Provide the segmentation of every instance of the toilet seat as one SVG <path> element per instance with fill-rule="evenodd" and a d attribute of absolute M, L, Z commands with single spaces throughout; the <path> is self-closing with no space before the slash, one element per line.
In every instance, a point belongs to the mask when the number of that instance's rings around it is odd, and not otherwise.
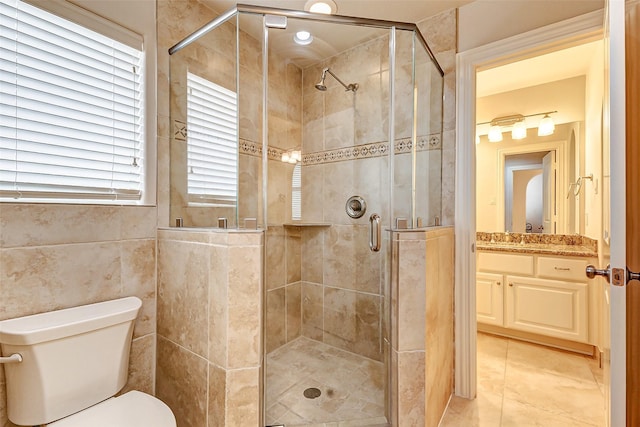
<path fill-rule="evenodd" d="M 138 391 L 130 391 L 120 396 L 111 398 L 82 411 L 46 425 L 48 427 L 147 427 L 151 426 L 158 427 L 176 427 L 175 417 L 167 405 L 155 397 Z"/>

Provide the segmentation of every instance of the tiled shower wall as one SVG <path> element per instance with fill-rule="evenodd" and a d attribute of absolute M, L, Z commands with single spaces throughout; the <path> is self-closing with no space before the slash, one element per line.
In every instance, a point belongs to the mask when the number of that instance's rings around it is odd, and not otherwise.
<path fill-rule="evenodd" d="M 130 361 L 128 382 L 123 392 L 134 389 L 153 394 L 155 387 L 156 295 L 156 207 L 131 207 L 39 204 L 13 204 L 1 203 L 0 208 L 0 320 L 129 296 L 138 296 L 144 303 L 135 325 Z M 0 426 L 12 425 L 7 421 L 4 370 L 0 368 Z"/>
<path fill-rule="evenodd" d="M 393 233 L 393 265 L 394 273 L 391 284 L 392 312 L 392 348 L 391 357 L 393 376 L 391 391 L 393 411 L 391 415 L 392 426 L 411 427 L 416 426 L 437 427 L 453 391 L 454 359 L 454 332 L 453 328 L 454 288 L 454 235 L 452 227 L 436 227 L 424 230 Z"/>
<path fill-rule="evenodd" d="M 179 427 L 257 426 L 261 418 L 260 410 L 262 374 L 262 231 L 171 228 L 158 230 L 158 327 L 157 396 L 168 404 L 176 416 Z"/>

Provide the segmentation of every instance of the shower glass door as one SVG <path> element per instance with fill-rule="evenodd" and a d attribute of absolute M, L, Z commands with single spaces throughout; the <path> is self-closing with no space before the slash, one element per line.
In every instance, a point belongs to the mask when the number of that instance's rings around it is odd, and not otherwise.
<path fill-rule="evenodd" d="M 265 247 L 265 425 L 303 426 L 330 422 L 357 421 L 363 425 L 386 425 L 389 418 L 389 303 L 387 299 L 390 256 L 387 230 L 390 224 L 389 182 L 390 122 L 390 29 L 375 28 L 288 18 L 285 28 L 265 28 L 268 69 L 267 78 L 267 229 Z M 373 213 L 381 217 L 380 229 L 369 221 Z"/>

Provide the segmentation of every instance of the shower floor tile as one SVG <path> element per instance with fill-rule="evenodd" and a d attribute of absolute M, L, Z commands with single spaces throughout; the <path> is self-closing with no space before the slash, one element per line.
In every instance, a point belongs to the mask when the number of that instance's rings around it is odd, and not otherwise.
<path fill-rule="evenodd" d="M 287 427 L 316 427 L 387 426 L 384 414 L 384 397 L 385 370 L 383 363 L 371 360 L 304 337 L 299 337 L 267 355 L 267 408 L 266 417 L 267 425 L 283 424 Z M 303 392 L 309 388 L 317 388 L 322 393 L 315 399 L 306 398 Z"/>

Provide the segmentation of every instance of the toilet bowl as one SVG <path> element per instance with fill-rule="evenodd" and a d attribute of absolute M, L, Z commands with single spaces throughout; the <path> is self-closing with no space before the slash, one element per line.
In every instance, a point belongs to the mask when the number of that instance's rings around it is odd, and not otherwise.
<path fill-rule="evenodd" d="M 142 303 L 138 297 L 128 297 L 115 300 L 0 321 L 0 345 L 6 378 L 8 418 L 18 426 L 42 425 L 51 427 L 176 427 L 176 420 L 169 407 L 157 398 L 139 391 L 132 391 L 113 397 L 123 388 L 127 381 L 130 348 L 134 322 Z"/>

